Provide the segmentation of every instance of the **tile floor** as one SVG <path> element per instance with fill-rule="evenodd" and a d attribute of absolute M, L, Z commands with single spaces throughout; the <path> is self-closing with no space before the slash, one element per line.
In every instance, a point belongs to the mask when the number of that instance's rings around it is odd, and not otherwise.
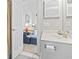
<path fill-rule="evenodd" d="M 37 54 L 37 46 L 36 45 L 28 44 L 23 44 L 23 51 L 20 55 L 15 58 L 16 59 L 39 59 L 39 56 L 35 55 Z"/>
<path fill-rule="evenodd" d="M 27 56 L 21 55 L 18 56 L 14 59 L 34 59 L 32 58 Z"/>
<path fill-rule="evenodd" d="M 27 44 L 23 44 L 23 51 L 34 53 L 37 53 L 37 45 Z"/>
<path fill-rule="evenodd" d="M 35 54 L 27 52 L 25 52 L 25 51 L 20 54 L 20 55 L 15 58 L 16 59 L 40 59 L 38 58 L 40 57 Z"/>

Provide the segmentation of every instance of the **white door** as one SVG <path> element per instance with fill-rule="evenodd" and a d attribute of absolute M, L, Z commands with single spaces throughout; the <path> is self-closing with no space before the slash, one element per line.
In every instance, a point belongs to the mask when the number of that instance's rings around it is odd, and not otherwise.
<path fill-rule="evenodd" d="M 23 14 L 22 11 L 23 13 L 22 8 L 22 1 L 20 0 L 12 0 L 12 59 L 16 59 L 14 58 L 19 55 L 23 50 Z"/>

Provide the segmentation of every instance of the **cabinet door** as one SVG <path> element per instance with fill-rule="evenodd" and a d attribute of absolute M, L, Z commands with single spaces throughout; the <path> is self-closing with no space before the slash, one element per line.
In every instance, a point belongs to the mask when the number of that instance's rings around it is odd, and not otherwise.
<path fill-rule="evenodd" d="M 72 49 L 71 45 L 58 43 L 50 42 L 46 42 L 42 41 L 41 46 L 41 59 L 72 59 Z M 53 47 L 50 48 L 51 45 Z M 47 45 L 48 47 L 46 47 Z"/>

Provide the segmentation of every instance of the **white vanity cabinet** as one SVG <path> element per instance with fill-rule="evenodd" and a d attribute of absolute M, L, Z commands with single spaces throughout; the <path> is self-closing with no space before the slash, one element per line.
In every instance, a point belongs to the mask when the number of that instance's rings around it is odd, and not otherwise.
<path fill-rule="evenodd" d="M 51 41 L 53 42 L 49 41 L 45 41 L 41 40 L 41 59 L 72 59 L 72 44 L 61 43 L 59 42 L 60 43 L 56 42 Z"/>

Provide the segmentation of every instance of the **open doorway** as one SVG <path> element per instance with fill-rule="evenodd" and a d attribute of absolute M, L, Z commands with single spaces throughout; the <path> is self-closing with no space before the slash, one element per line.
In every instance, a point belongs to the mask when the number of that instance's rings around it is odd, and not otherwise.
<path fill-rule="evenodd" d="M 39 30 L 36 29 L 36 25 L 31 22 L 34 20 L 31 20 L 29 15 L 25 15 L 25 21 L 23 33 L 23 50 L 27 52 L 37 54 L 37 31 Z M 36 17 L 37 17 L 37 16 L 36 15 Z"/>
<path fill-rule="evenodd" d="M 37 13 L 38 9 L 37 10 L 38 6 L 38 3 L 37 5 L 38 1 L 39 0 L 32 0 L 34 1 L 30 0 L 28 0 L 24 2 L 23 5 L 25 7 L 23 7 L 24 21 L 23 35 L 23 51 L 34 54 L 37 54 L 38 52 L 38 51 L 37 47 L 38 49 L 37 45 L 38 47 L 37 42 L 37 36 L 38 38 L 37 33 L 38 33 L 37 26 L 37 19 L 38 21 L 37 17 Z"/>
<path fill-rule="evenodd" d="M 24 0 L 23 3 L 23 14 L 24 18 L 23 16 L 24 20 L 23 33 L 23 51 L 26 52 L 27 55 L 28 53 L 32 55 L 32 54 L 35 55 L 33 54 L 38 55 L 38 43 L 37 42 L 38 38 L 37 40 L 38 34 L 37 36 L 38 32 L 38 28 L 37 30 L 38 26 L 37 25 L 38 15 L 37 17 L 38 12 L 37 14 L 38 8 L 38 0 Z M 23 53 L 24 55 L 26 54 L 24 53 Z"/>

